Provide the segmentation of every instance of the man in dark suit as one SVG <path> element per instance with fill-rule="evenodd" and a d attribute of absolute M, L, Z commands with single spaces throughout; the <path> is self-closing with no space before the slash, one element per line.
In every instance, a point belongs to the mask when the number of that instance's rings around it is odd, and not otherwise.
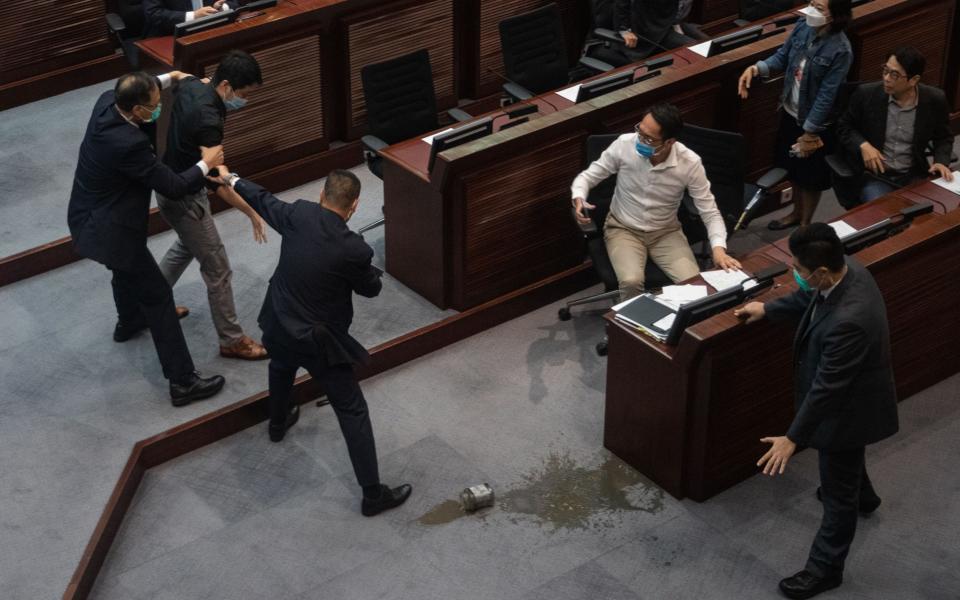
<path fill-rule="evenodd" d="M 328 175 L 319 204 L 302 200 L 289 204 L 279 200 L 262 188 L 222 168 L 219 181 L 230 186 L 219 190 L 220 194 L 238 193 L 282 237 L 281 254 L 258 319 L 263 332 L 263 341 L 269 353 L 270 424 L 268 430 L 271 441 L 280 442 L 299 417 L 297 405 L 290 407 L 290 397 L 297 369 L 304 366 L 326 393 L 340 424 L 358 483 L 363 489 L 362 514 L 371 516 L 404 503 L 413 489 L 407 483 L 393 489 L 380 483 L 374 437 L 366 403 L 353 371 L 354 365 L 368 360 L 367 350 L 348 333 L 353 317 L 352 294 L 375 297 L 381 291 L 380 270 L 372 266 L 373 250 L 346 225 L 359 203 L 360 181 L 349 171 L 335 170 Z"/>
<path fill-rule="evenodd" d="M 627 48 L 625 52 L 635 61 L 660 52 L 665 48 L 670 49 L 693 43 L 695 40 L 674 28 L 680 9 L 678 0 L 615 0 L 614 17 L 616 28 L 624 39 Z"/>
<path fill-rule="evenodd" d="M 943 90 L 919 83 L 926 63 L 921 53 L 913 47 L 901 47 L 890 53 L 884 66 L 882 81 L 862 85 L 852 94 L 846 110 L 838 122 L 838 133 L 845 157 L 857 175 L 861 202 L 867 202 L 931 174 L 953 181 L 949 166 L 953 141 L 949 125 L 949 107 Z M 929 166 L 924 152 L 933 147 L 933 164 Z"/>
<path fill-rule="evenodd" d="M 235 7 L 237 1 L 231 2 L 229 6 L 225 0 L 143 0 L 142 4 L 144 13 L 144 38 L 172 35 L 177 24 L 212 15 L 220 11 L 227 10 Z"/>
<path fill-rule="evenodd" d="M 112 286 L 119 319 L 114 334 L 115 341 L 124 342 L 146 326 L 150 328 L 165 377 L 169 380 L 172 403 L 177 406 L 214 395 L 224 384 L 223 376 L 201 378 L 195 369 L 180 327 L 171 290 L 146 245 L 151 190 L 172 196 L 182 196 L 192 186 L 202 181 L 208 170 L 222 162 L 222 147 L 201 148 L 201 160 L 178 174 L 159 161 L 155 153 L 155 123 L 160 113 L 160 87 L 186 76 L 178 70 L 159 78 L 140 72 L 125 75 L 118 80 L 115 89 L 102 94 L 95 105 L 81 147 L 68 209 L 68 221 L 76 254 L 104 264 L 113 273 Z"/>
<path fill-rule="evenodd" d="M 772 446 L 757 463 L 767 475 L 781 474 L 798 446 L 818 449 L 821 486 L 818 491 L 825 513 L 804 570 L 780 582 L 780 589 L 788 598 L 808 598 L 841 585 L 844 563 L 855 533 L 858 512 L 872 513 L 880 503 L 865 469 L 865 446 L 893 435 L 899 429 L 886 309 L 883 298 L 871 274 L 852 258 L 845 258 L 842 244 L 834 230 L 824 223 L 816 223 L 797 229 L 789 239 L 798 291 L 768 303 L 752 302 L 734 312 L 749 323 L 764 318 L 799 321 L 794 347 L 796 415 L 785 436 L 762 438 Z"/>

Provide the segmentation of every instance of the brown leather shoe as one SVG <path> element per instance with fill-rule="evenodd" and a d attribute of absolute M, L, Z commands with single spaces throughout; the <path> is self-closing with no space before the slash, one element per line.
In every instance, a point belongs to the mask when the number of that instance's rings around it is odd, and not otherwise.
<path fill-rule="evenodd" d="M 265 347 L 244 334 L 239 341 L 230 346 L 220 346 L 220 355 L 227 358 L 236 358 L 246 360 L 261 360 L 269 358 Z"/>
<path fill-rule="evenodd" d="M 190 314 L 189 308 L 181 306 L 176 306 L 176 314 L 178 319 L 182 319 Z"/>

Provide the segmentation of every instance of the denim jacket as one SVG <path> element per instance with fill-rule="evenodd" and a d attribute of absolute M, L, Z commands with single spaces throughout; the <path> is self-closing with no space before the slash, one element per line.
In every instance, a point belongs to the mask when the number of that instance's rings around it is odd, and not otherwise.
<path fill-rule="evenodd" d="M 845 81 L 853 59 L 851 44 L 844 33 L 829 33 L 824 36 L 817 36 L 817 30 L 808 26 L 802 17 L 792 31 L 785 43 L 770 58 L 755 63 L 763 79 L 782 72 L 787 74 L 780 100 L 782 105 L 794 84 L 792 75 L 805 54 L 808 58 L 801 81 L 797 118 L 805 132 L 818 133 L 826 129 L 836 115 L 834 103 L 841 85 Z"/>

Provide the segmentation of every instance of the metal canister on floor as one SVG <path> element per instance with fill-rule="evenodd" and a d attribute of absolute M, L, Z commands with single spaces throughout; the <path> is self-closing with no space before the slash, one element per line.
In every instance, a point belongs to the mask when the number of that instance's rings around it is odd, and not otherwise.
<path fill-rule="evenodd" d="M 493 505 L 495 500 L 495 495 L 491 486 L 487 483 L 481 484 L 469 487 L 463 490 L 460 495 L 460 502 L 465 512 L 473 512 L 482 508 L 488 507 Z"/>

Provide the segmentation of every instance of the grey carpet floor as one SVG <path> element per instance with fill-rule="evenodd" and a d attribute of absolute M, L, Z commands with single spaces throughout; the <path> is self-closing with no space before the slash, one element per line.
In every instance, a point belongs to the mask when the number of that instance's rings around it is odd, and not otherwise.
<path fill-rule="evenodd" d="M 601 448 L 606 363 L 591 351 L 603 333 L 595 315 L 558 323 L 552 305 L 366 382 L 363 387 L 371 407 L 385 482 L 411 482 L 416 492 L 405 506 L 370 520 L 359 515 L 359 494 L 331 408 L 308 408 L 282 444 L 271 444 L 260 425 L 150 471 L 136 498 L 92 597 L 98 599 L 401 599 L 490 598 L 552 599 L 777 598 L 776 581 L 801 568 L 822 512 L 814 494 L 818 479 L 815 453 L 798 454 L 782 478 L 755 477 L 702 504 L 672 498 Z M 960 548 L 954 535 L 960 522 L 960 473 L 951 465 L 960 448 L 960 374 L 901 403 L 902 432 L 867 451 L 871 475 L 885 501 L 877 514 L 861 520 L 842 588 L 824 598 L 945 600 L 958 597 Z M 475 515 L 462 515 L 453 503 L 462 487 L 488 481 L 500 495 L 496 506 Z"/>

